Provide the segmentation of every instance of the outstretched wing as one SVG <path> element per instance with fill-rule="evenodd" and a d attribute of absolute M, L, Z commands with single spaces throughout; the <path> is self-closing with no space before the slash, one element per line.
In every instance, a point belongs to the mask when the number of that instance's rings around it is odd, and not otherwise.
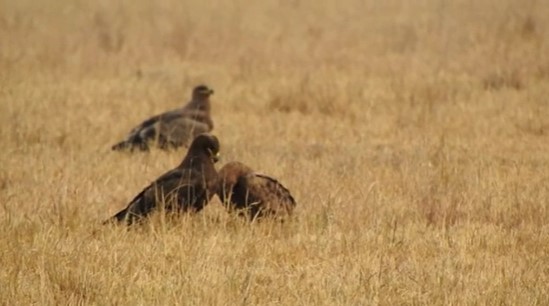
<path fill-rule="evenodd" d="M 238 177 L 238 181 L 234 186 L 230 195 L 230 204 L 238 211 L 245 211 L 245 214 L 252 220 L 259 218 L 268 217 L 283 218 L 292 214 L 296 204 L 295 200 L 288 189 L 279 182 L 273 178 L 268 176 L 254 173 L 249 174 Z"/>
<path fill-rule="evenodd" d="M 234 209 L 249 216 L 252 220 L 259 217 L 268 216 L 280 216 L 292 214 L 293 210 L 296 205 L 295 200 L 288 189 L 275 179 L 266 175 L 256 173 L 249 167 L 237 161 L 233 161 L 228 163 L 220 169 L 218 176 L 217 191 L 217 195 L 225 206 L 230 209 Z"/>
<path fill-rule="evenodd" d="M 247 177 L 247 184 L 250 194 L 252 194 L 263 202 L 264 209 L 275 211 L 280 214 L 284 212 L 291 214 L 296 204 L 295 200 L 288 189 L 277 180 L 269 176 L 263 174 L 253 173 Z"/>
<path fill-rule="evenodd" d="M 174 169 L 163 175 L 144 189 L 128 204 L 126 208 L 113 216 L 110 220 L 122 221 L 126 220 L 130 224 L 136 220 L 148 216 L 154 209 L 163 208 L 167 211 L 179 210 L 184 211 L 193 210 L 197 211 L 203 208 L 207 193 L 201 181 L 196 179 L 193 175 L 190 170 Z"/>

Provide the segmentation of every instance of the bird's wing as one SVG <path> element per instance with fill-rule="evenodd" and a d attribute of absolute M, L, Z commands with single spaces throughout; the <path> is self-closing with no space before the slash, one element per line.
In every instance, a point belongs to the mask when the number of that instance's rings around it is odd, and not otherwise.
<path fill-rule="evenodd" d="M 267 175 L 256 173 L 252 173 L 247 176 L 247 187 L 248 191 L 253 197 L 262 202 L 266 209 L 279 210 L 285 210 L 291 213 L 296 204 L 295 200 L 288 189 L 277 180 Z"/>
<path fill-rule="evenodd" d="M 130 224 L 136 219 L 145 217 L 162 204 L 166 210 L 180 210 L 184 211 L 193 210 L 197 211 L 203 208 L 205 201 L 209 200 L 206 189 L 202 180 L 195 175 L 192 170 L 176 168 L 159 177 L 156 181 L 150 184 L 131 200 L 125 209 L 116 214 L 112 219 L 119 221 L 127 220 Z"/>
<path fill-rule="evenodd" d="M 214 124 L 209 112 L 201 110 L 183 110 L 182 112 L 182 116 L 186 118 L 192 119 L 199 122 L 206 124 L 209 128 L 208 131 L 212 130 L 214 126 Z"/>
<path fill-rule="evenodd" d="M 156 115 L 144 121 L 140 124 L 132 129 L 129 133 L 127 137 L 129 139 L 138 135 L 142 135 L 146 134 L 145 130 L 146 131 L 154 128 L 156 124 L 161 121 L 170 120 L 174 120 L 172 119 L 182 115 L 182 109 L 175 109 L 170 111 L 162 113 L 163 114 Z"/>
<path fill-rule="evenodd" d="M 159 136 L 169 144 L 174 146 L 189 145 L 195 137 L 199 134 L 210 131 L 207 125 L 203 123 L 193 120 L 189 118 L 182 117 L 178 117 L 171 120 L 162 121 L 159 126 Z"/>
<path fill-rule="evenodd" d="M 131 130 L 124 140 L 112 146 L 112 150 L 121 150 L 128 149 L 132 150 L 136 148 L 143 150 L 148 150 L 149 147 L 148 142 L 156 139 L 160 147 L 168 147 L 170 144 L 167 139 L 171 135 L 164 130 L 164 135 L 162 134 L 163 126 L 166 126 L 165 122 L 170 122 L 175 121 L 182 116 L 182 109 L 177 109 L 154 116 L 146 120 Z"/>

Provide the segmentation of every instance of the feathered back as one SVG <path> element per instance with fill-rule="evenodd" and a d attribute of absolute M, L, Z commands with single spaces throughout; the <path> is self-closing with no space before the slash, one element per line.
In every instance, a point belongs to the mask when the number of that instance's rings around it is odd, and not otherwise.
<path fill-rule="evenodd" d="M 217 195 L 223 203 L 231 210 L 246 210 L 250 218 L 254 219 L 259 217 L 291 215 L 296 204 L 295 200 L 288 189 L 275 179 L 267 175 L 255 173 L 251 168 L 239 162 L 231 162 L 223 166 L 218 173 Z"/>
<path fill-rule="evenodd" d="M 152 142 L 162 149 L 176 148 L 182 146 L 187 146 L 198 134 L 211 131 L 214 126 L 211 116 L 211 107 L 209 97 L 213 94 L 213 90 L 204 85 L 199 85 L 193 89 L 192 98 L 184 107 L 159 114 L 148 119 L 132 129 L 124 140 L 112 146 L 112 150 L 148 150 Z"/>
<path fill-rule="evenodd" d="M 255 188 L 257 193 L 262 194 L 258 197 L 269 203 L 269 209 L 278 210 L 287 210 L 288 213 L 292 213 L 293 209 L 296 205 L 296 201 L 288 189 L 277 180 L 269 176 L 257 173 L 252 176 L 248 176 L 248 186 L 253 185 L 253 187 L 248 188 Z"/>

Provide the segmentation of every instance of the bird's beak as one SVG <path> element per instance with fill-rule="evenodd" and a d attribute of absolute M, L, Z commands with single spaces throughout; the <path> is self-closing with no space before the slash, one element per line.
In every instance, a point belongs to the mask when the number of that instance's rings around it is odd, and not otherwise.
<path fill-rule="evenodd" d="M 214 94 L 214 90 L 210 89 L 208 93 L 209 95 L 213 95 Z"/>
<path fill-rule="evenodd" d="M 214 163 L 218 162 L 220 160 L 220 156 L 219 152 L 217 153 L 216 154 L 212 156 L 212 159 Z"/>

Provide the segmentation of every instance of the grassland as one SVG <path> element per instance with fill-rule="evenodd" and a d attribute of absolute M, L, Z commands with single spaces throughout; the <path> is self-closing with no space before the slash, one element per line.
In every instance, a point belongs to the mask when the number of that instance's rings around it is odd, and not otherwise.
<path fill-rule="evenodd" d="M 314 1 L 129 1 L 0 0 L 0 300 L 3 305 L 110 305 L 477 305 L 549 305 L 549 2 L 531 0 L 421 1 L 330 0 Z M 249 225 L 227 215 L 215 199 L 203 213 L 169 222 L 158 217 L 136 230 L 100 225 L 153 179 L 178 163 L 186 151 L 117 154 L 108 149 L 141 119 L 187 102 L 192 86 L 205 82 L 217 91 L 213 98 L 215 134 L 221 139 L 223 162 L 238 159 L 283 181 L 299 201 L 295 221 L 281 225 L 269 223 Z"/>

